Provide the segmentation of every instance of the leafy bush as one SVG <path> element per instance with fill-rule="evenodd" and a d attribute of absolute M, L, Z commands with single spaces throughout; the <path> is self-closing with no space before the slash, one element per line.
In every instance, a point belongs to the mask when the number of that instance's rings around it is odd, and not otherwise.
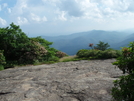
<path fill-rule="evenodd" d="M 88 58 L 92 57 L 97 58 L 97 53 L 98 55 L 99 50 L 89 50 L 87 53 L 87 57 L 90 57 Z"/>
<path fill-rule="evenodd" d="M 108 50 L 110 49 L 103 51 L 99 51 L 99 53 L 98 58 L 103 59 L 113 58 L 117 58 L 118 57 L 117 52 L 116 50 L 110 50 L 112 49 Z"/>
<path fill-rule="evenodd" d="M 120 57 L 122 55 L 122 51 L 120 50 L 115 50 L 116 52 L 117 57 Z"/>
<path fill-rule="evenodd" d="M 91 50 L 81 49 L 83 50 L 79 50 L 76 55 L 80 58 L 94 59 L 105 59 L 112 58 L 116 58 L 120 55 L 120 51 L 109 49 L 104 51 L 100 50 L 96 50 L 96 49 Z"/>
<path fill-rule="evenodd" d="M 134 86 L 134 73 L 130 74 L 132 75 L 122 76 L 121 76 L 119 80 L 115 80 L 114 83 L 114 88 L 113 86 L 112 91 L 113 101 L 133 101 L 134 99 L 134 88 L 133 90 Z"/>
<path fill-rule="evenodd" d="M 112 64 L 115 65 L 120 69 L 124 72 L 122 73 L 128 73 L 128 75 L 120 77 L 120 79 L 119 80 L 115 80 L 114 83 L 114 87 L 112 88 L 112 92 L 113 100 L 116 101 L 133 101 L 134 97 L 134 88 L 133 90 L 134 84 L 134 42 L 130 43 L 129 47 L 124 47 L 122 50 L 122 54 L 118 59 L 117 57 L 117 61 Z"/>
<path fill-rule="evenodd" d="M 4 28 L 0 28 L 0 50 L 4 50 L 4 55 L 6 59 L 6 64 L 5 66 L 6 68 L 13 67 L 16 65 L 31 64 L 37 63 L 37 61 L 39 62 L 52 60 L 57 61 L 57 59 L 58 59 L 55 53 L 59 51 L 53 48 L 50 48 L 49 45 L 52 45 L 52 42 L 48 42 L 48 41 L 40 37 L 30 38 L 23 32 L 22 31 L 19 26 L 17 26 L 13 23 L 8 27 Z"/>
<path fill-rule="evenodd" d="M 75 54 L 80 58 L 87 57 L 88 57 L 88 53 L 90 53 L 88 51 L 90 50 L 82 49 L 80 50 Z"/>
<path fill-rule="evenodd" d="M 76 61 L 84 60 L 84 58 L 73 58 L 71 59 L 65 59 L 61 62 L 65 62 Z"/>
<path fill-rule="evenodd" d="M 67 56 L 67 54 L 63 52 L 59 51 L 57 51 L 56 54 L 57 57 L 61 58 L 65 56 Z"/>
<path fill-rule="evenodd" d="M 2 65 L 6 64 L 5 57 L 3 54 L 4 51 L 2 50 L 0 50 L 0 64 Z"/>
<path fill-rule="evenodd" d="M 59 61 L 59 58 L 55 56 L 53 56 L 49 58 L 49 61 L 54 61 L 55 62 Z"/>
<path fill-rule="evenodd" d="M 116 66 L 124 72 L 122 73 L 126 73 L 126 72 L 130 74 L 132 73 L 133 70 L 134 72 L 134 41 L 132 44 L 131 42 L 128 48 L 126 47 L 122 48 L 122 54 L 118 59 L 117 57 L 117 61 L 112 64 L 114 65 L 118 65 Z"/>
<path fill-rule="evenodd" d="M 47 50 L 44 48 L 46 47 L 44 47 L 40 44 L 37 42 L 31 40 L 31 44 L 30 44 L 27 46 L 28 48 L 25 49 L 25 46 L 21 51 L 23 52 L 21 56 L 19 58 L 18 63 L 22 64 L 26 63 L 25 64 L 31 63 L 31 64 L 38 60 L 42 60 L 42 57 L 47 54 Z M 29 51 L 28 49 L 29 48 Z"/>
<path fill-rule="evenodd" d="M 44 60 L 46 61 L 50 61 L 51 58 L 56 57 L 56 54 L 57 50 L 53 48 L 49 48 L 47 49 L 48 51 L 46 55 L 44 55 Z"/>
<path fill-rule="evenodd" d="M 4 51 L 2 50 L 0 50 L 0 70 L 3 70 L 4 68 L 3 64 L 4 66 L 6 64 L 5 57 L 3 54 Z"/>
<path fill-rule="evenodd" d="M 4 66 L 0 64 L 0 71 L 3 70 L 4 70 Z"/>

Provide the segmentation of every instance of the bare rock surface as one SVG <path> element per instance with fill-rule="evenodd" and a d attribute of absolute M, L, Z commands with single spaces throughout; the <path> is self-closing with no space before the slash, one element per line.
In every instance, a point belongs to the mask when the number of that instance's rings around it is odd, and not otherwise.
<path fill-rule="evenodd" d="M 113 65 L 111 63 L 115 61 L 115 59 L 108 59 L 106 60 L 93 60 L 89 61 L 85 60 L 72 62 L 61 62 L 53 64 L 47 65 L 32 66 L 16 68 L 14 69 L 9 69 L 1 71 L 0 72 L 0 101 L 111 101 L 112 96 L 111 95 L 111 90 L 110 90 L 113 86 L 113 80 L 117 79 L 122 73 L 120 70 Z"/>

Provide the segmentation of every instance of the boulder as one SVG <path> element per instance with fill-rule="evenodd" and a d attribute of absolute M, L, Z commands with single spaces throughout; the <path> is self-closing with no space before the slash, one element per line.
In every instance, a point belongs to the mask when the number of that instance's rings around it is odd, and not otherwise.
<path fill-rule="evenodd" d="M 22 67 L 0 71 L 0 101 L 111 101 L 112 98 L 111 93 L 111 89 L 113 86 L 113 80 L 117 79 L 118 77 L 122 75 L 122 72 L 111 63 L 115 61 L 115 59 L 109 59 L 105 60 L 89 60 L 91 61 L 86 60 L 71 62 L 61 62 L 53 64 L 47 65 L 48 64 L 36 66 L 30 66 Z"/>

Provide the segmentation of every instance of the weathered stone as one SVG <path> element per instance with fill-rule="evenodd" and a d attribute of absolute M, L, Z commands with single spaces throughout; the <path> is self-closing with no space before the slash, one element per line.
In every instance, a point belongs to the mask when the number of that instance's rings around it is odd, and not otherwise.
<path fill-rule="evenodd" d="M 0 72 L 0 101 L 110 101 L 112 97 L 110 96 L 111 90 L 110 90 L 113 86 L 113 80 L 117 79 L 122 73 L 119 69 L 112 65 L 111 63 L 115 61 L 115 59 L 109 59 L 105 60 L 95 60 L 87 61 L 85 60 L 73 62 L 62 62 L 49 65 L 32 66 L 16 68 L 14 69 L 9 69 L 1 71 Z"/>

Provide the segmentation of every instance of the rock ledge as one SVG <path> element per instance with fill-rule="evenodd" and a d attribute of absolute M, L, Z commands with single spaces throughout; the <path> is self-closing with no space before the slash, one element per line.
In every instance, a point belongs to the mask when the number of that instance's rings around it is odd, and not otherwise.
<path fill-rule="evenodd" d="M 49 65 L 31 66 L 12 69 L 8 69 L 3 71 L 0 71 L 0 97 L 1 101 L 111 101 L 112 96 L 111 98 L 110 92 L 111 93 L 110 89 L 112 88 L 113 84 L 113 80 L 117 79 L 122 73 L 119 69 L 112 65 L 111 63 L 115 61 L 115 59 L 109 59 L 105 60 L 95 60 L 87 61 L 85 60 L 73 62 L 62 62 Z"/>

